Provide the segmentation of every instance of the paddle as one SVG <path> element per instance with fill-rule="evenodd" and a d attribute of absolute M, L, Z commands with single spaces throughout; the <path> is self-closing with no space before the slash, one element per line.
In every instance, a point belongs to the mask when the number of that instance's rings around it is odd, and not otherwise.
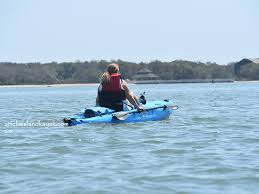
<path fill-rule="evenodd" d="M 167 108 L 172 108 L 173 110 L 177 110 L 178 108 L 178 106 L 176 105 L 164 105 L 162 106 L 155 107 L 149 108 L 147 108 L 142 111 L 140 111 L 136 109 L 129 111 L 124 111 L 113 113 L 112 114 L 112 118 L 115 119 L 119 120 L 123 121 L 121 120 L 126 120 L 129 116 L 129 114 L 136 113 L 138 113 L 152 110 L 162 108 L 166 109 Z"/>

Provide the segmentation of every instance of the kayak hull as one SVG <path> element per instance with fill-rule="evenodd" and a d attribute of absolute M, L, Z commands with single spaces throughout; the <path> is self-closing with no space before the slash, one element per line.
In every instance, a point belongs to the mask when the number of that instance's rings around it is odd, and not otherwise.
<path fill-rule="evenodd" d="M 171 114 L 173 110 L 169 107 L 172 106 L 172 102 L 168 101 L 152 101 L 143 106 L 146 110 L 142 112 L 134 111 L 128 111 L 128 113 L 126 118 L 121 120 L 113 116 L 114 111 L 107 114 L 102 115 L 89 118 L 85 118 L 82 112 L 72 116 L 69 121 L 70 122 L 67 122 L 69 126 L 77 125 L 87 123 L 124 123 L 137 122 L 154 121 L 167 119 Z M 126 113 L 127 113 L 127 111 L 122 111 Z"/>

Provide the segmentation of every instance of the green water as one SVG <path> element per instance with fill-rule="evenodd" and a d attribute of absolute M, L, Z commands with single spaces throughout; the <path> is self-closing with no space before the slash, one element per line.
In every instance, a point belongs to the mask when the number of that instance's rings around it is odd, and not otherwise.
<path fill-rule="evenodd" d="M 80 87 L 41 87 L 19 88 L 0 88 L 0 193 L 116 193 L 229 193 L 259 193 L 259 83 L 242 83 L 203 84 L 175 84 L 153 85 L 130 85 L 136 95 L 146 91 L 148 100 L 172 99 L 180 108 L 167 121 L 121 124 L 96 124 L 67 127 L 62 126 L 62 118 L 72 114 L 87 106 L 93 106 L 96 93 L 96 86 Z M 56 126 L 45 127 L 41 126 L 14 126 L 18 123 L 51 123 Z"/>

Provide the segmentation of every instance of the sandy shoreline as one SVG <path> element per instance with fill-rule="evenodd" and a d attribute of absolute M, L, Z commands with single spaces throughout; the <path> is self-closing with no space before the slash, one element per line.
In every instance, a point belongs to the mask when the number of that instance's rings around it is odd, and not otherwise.
<path fill-rule="evenodd" d="M 34 84 L 30 85 L 0 85 L 0 88 L 14 88 L 19 87 L 17 88 L 32 87 L 82 87 L 93 86 L 97 86 L 100 84 L 98 83 L 76 83 L 74 84 L 53 84 L 37 85 L 32 85 Z M 254 80 L 252 81 L 234 81 L 234 82 L 251 83 L 258 83 L 259 81 L 259 80 Z M 133 83 L 128 83 L 131 84 L 135 84 Z"/>
<path fill-rule="evenodd" d="M 92 86 L 96 86 L 100 84 L 98 83 L 78 83 L 74 84 L 50 84 L 46 85 L 48 84 L 44 85 L 0 85 L 0 88 L 10 88 L 17 87 L 21 88 L 26 87 L 80 87 L 85 86 L 83 87 Z"/>
<path fill-rule="evenodd" d="M 254 83 L 252 82 L 257 83 L 259 82 L 259 80 L 253 80 L 249 81 L 234 81 L 236 82 L 249 83 Z"/>

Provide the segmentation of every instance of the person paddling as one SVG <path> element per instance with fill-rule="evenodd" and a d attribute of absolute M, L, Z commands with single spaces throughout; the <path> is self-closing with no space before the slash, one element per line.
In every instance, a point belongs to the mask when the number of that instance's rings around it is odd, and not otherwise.
<path fill-rule="evenodd" d="M 140 104 L 136 96 L 130 91 L 128 86 L 125 80 L 123 80 L 119 72 L 119 65 L 114 63 L 107 65 L 107 72 L 103 73 L 103 74 L 100 80 L 100 84 L 98 88 L 98 94 L 96 100 L 96 104 L 102 106 L 100 107 L 105 107 L 113 109 L 116 111 L 128 110 L 127 103 L 128 105 L 127 100 L 137 109 L 142 112 L 143 108 Z"/>

